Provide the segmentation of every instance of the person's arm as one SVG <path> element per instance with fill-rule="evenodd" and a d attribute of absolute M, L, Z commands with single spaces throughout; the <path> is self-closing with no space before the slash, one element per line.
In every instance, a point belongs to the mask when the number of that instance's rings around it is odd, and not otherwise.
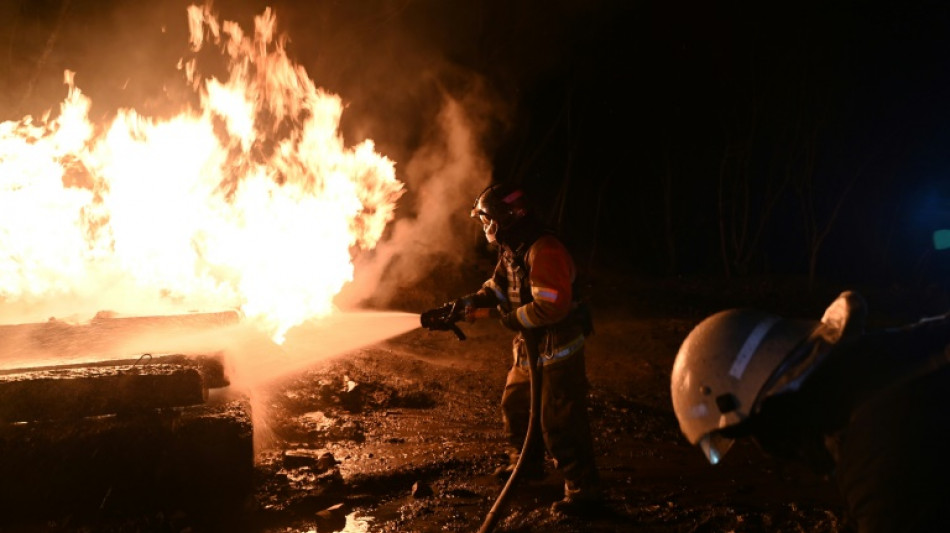
<path fill-rule="evenodd" d="M 572 300 L 572 286 L 575 275 L 575 268 L 570 254 L 560 241 L 549 235 L 538 240 L 529 250 L 526 258 L 529 268 L 529 280 L 533 301 L 513 310 L 503 318 L 503 324 L 513 329 L 525 329 L 547 326 L 558 322 L 567 317 L 571 310 Z"/>
<path fill-rule="evenodd" d="M 500 281 L 505 275 L 504 268 L 499 260 L 491 277 L 485 281 L 478 290 L 470 294 L 464 296 L 454 301 L 459 304 L 463 305 L 467 308 L 491 308 L 507 302 L 507 297 Z"/>
<path fill-rule="evenodd" d="M 842 427 L 849 419 L 853 410 L 863 402 L 881 391 L 926 373 L 947 361 L 947 348 L 950 343 L 950 315 L 944 315 L 898 328 L 871 332 L 849 339 L 844 339 L 833 348 L 826 359 L 805 382 L 801 391 L 808 400 L 803 403 L 815 408 L 811 416 L 818 420 L 823 431 L 830 431 Z"/>

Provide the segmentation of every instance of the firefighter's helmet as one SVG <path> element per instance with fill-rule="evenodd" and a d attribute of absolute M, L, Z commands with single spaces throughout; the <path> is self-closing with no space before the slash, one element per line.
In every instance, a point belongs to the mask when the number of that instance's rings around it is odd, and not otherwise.
<path fill-rule="evenodd" d="M 752 309 L 734 309 L 717 313 L 700 322 L 689 334 L 682 344 L 676 357 L 671 376 L 671 392 L 673 407 L 683 433 L 692 444 L 700 446 L 710 462 L 715 465 L 732 444 L 732 439 L 723 436 L 719 431 L 737 424 L 754 412 L 761 392 L 789 355 L 805 342 L 820 322 L 788 320 L 772 314 Z"/>
<path fill-rule="evenodd" d="M 503 233 L 509 230 L 527 216 L 527 210 L 523 190 L 498 184 L 494 184 L 483 190 L 477 197 L 471 213 L 471 218 L 478 218 L 482 224 L 488 242 L 496 242 L 499 232 Z"/>

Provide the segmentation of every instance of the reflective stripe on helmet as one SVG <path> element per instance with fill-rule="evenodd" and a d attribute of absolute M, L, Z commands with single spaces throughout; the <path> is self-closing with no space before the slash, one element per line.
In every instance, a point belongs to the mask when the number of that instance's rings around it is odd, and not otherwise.
<path fill-rule="evenodd" d="M 779 322 L 779 317 L 767 317 L 758 323 L 746 339 L 738 353 L 729 370 L 729 374 L 735 378 L 740 380 L 744 373 L 749 362 L 763 340 L 772 327 Z"/>
<path fill-rule="evenodd" d="M 693 405 L 688 409 L 687 413 L 690 418 L 701 418 L 706 416 L 709 412 L 708 408 L 705 403 L 699 403 Z"/>

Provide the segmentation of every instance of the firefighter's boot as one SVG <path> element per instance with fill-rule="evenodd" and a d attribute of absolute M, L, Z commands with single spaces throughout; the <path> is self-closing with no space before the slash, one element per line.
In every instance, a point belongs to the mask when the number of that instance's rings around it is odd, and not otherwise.
<path fill-rule="evenodd" d="M 604 502 L 603 495 L 597 480 L 573 481 L 567 480 L 565 484 L 565 495 L 563 499 L 552 504 L 550 512 L 576 516 L 590 516 L 603 509 Z"/>
<path fill-rule="evenodd" d="M 519 476 L 523 480 L 538 481 L 544 479 L 546 475 L 544 467 L 543 457 L 532 455 L 526 457 Z M 509 452 L 509 464 L 499 466 L 493 471 L 493 475 L 502 483 L 506 482 L 514 471 L 516 465 L 520 456 L 518 452 Z"/>

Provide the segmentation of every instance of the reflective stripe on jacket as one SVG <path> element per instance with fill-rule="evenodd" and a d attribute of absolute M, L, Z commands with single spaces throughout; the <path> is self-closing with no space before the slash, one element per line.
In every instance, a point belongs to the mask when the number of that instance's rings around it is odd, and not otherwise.
<path fill-rule="evenodd" d="M 544 333 L 539 349 L 544 364 L 550 364 L 567 358 L 583 349 L 584 343 L 583 328 L 570 318 L 576 304 L 573 300 L 573 287 L 576 271 L 571 255 L 564 245 L 553 235 L 543 235 L 523 251 L 503 250 L 492 277 L 484 283 L 480 293 L 493 295 L 505 312 L 514 312 L 517 319 L 525 328 L 544 328 Z M 526 364 L 520 361 L 526 359 L 522 336 L 518 335 L 513 342 L 515 364 Z"/>
<path fill-rule="evenodd" d="M 556 363 L 566 359 L 575 354 L 583 350 L 585 342 L 585 336 L 579 335 L 569 342 L 555 346 L 546 346 L 547 342 L 542 343 L 540 350 L 540 358 L 543 366 Z M 526 368 L 528 367 L 528 360 L 524 343 L 524 338 L 519 334 L 515 339 L 513 346 L 513 353 L 514 365 Z M 553 335 L 548 335 L 545 339 L 551 339 Z"/>

